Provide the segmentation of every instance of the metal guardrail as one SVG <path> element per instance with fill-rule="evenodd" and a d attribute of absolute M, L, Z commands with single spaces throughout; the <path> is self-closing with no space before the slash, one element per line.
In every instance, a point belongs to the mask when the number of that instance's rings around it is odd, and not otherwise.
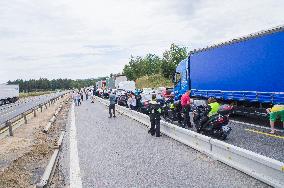
<path fill-rule="evenodd" d="M 284 163 L 264 156 L 242 148 L 203 135 L 190 130 L 184 129 L 173 124 L 161 120 L 161 132 L 166 135 L 197 150 L 208 155 L 209 156 L 230 166 L 274 187 L 284 187 Z M 121 113 L 149 127 L 150 125 L 149 117 L 146 115 L 129 109 L 121 106 L 116 105 L 116 110 Z M 109 105 L 109 102 L 97 97 L 97 100 L 105 105 Z"/>
<path fill-rule="evenodd" d="M 69 92 L 61 92 L 50 98 L 48 98 L 40 103 L 39 104 L 35 104 L 29 108 L 24 111 L 20 111 L 11 117 L 8 117 L 10 118 L 4 120 L 4 122 L 0 124 L 0 131 L 4 131 L 3 130 L 8 128 L 10 137 L 11 136 L 13 136 L 13 133 L 12 124 L 18 121 L 23 118 L 26 125 L 27 123 L 27 115 L 33 113 L 35 118 L 36 116 L 36 110 L 39 109 L 42 111 L 43 106 L 45 106 L 47 109 L 47 103 L 49 106 L 53 103 L 61 97 L 62 97 L 68 93 Z M 15 106 L 17 106 L 16 104 Z"/>

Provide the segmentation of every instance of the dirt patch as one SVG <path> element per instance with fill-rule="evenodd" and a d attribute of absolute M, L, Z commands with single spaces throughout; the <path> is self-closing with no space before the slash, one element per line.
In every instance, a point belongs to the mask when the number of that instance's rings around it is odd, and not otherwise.
<path fill-rule="evenodd" d="M 62 129 L 65 129 L 65 126 L 70 105 L 69 103 L 66 104 L 62 102 L 67 98 L 62 98 L 41 113 L 37 113 L 37 117 L 28 121 L 28 124 L 22 126 L 16 130 L 13 137 L 8 137 L 0 140 L 0 187 L 34 187 L 36 183 L 40 181 L 40 179 L 53 152 L 53 147 L 57 140 Z M 47 134 L 43 134 L 42 130 L 61 103 L 63 107 L 57 118 L 57 120 Z"/>

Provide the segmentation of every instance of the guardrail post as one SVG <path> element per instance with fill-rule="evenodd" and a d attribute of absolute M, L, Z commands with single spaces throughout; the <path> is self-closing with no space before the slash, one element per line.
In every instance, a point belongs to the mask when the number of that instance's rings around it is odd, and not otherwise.
<path fill-rule="evenodd" d="M 11 122 L 7 121 L 6 124 L 6 125 L 9 129 L 9 135 L 12 136 L 13 136 L 13 133 L 12 126 Z"/>
<path fill-rule="evenodd" d="M 27 119 L 26 114 L 22 114 L 22 116 L 24 119 L 24 123 L 27 124 Z"/>
<path fill-rule="evenodd" d="M 34 110 L 34 117 L 36 117 L 36 110 L 34 108 L 33 112 Z"/>

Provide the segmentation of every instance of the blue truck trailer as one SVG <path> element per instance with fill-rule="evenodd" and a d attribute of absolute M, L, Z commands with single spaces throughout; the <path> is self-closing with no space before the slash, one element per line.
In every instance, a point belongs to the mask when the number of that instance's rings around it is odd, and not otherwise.
<path fill-rule="evenodd" d="M 284 26 L 280 26 L 275 28 L 253 34 L 219 44 L 196 50 L 190 52 L 189 57 L 180 62 L 176 69 L 175 78 L 175 84 L 174 91 L 176 100 L 180 99 L 181 95 L 190 89 L 192 98 L 205 99 L 213 97 L 225 103 L 229 103 L 234 105 L 235 113 L 244 115 L 261 116 L 266 116 L 265 109 L 275 104 L 284 104 Z"/>

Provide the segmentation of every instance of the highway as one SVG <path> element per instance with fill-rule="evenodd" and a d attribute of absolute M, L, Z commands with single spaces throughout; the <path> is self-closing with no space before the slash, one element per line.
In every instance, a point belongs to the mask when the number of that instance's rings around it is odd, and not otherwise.
<path fill-rule="evenodd" d="M 64 174 L 66 185 L 70 183 L 70 187 L 172 187 L 269 187 L 269 186 L 253 178 L 222 163 L 212 159 L 201 153 L 164 135 L 159 138 L 153 137 L 147 133 L 147 128 L 141 124 L 123 115 L 118 114 L 116 118 L 108 119 L 108 108 L 99 102 L 91 103 L 88 101 L 83 101 L 82 105 L 78 107 L 72 107 L 62 151 L 60 155 L 59 164 L 60 171 Z"/>
<path fill-rule="evenodd" d="M 232 130 L 230 134 L 226 140 L 224 140 L 224 142 L 252 151 L 270 158 L 278 160 L 284 162 L 284 154 L 283 156 L 284 148 L 284 135 L 281 131 L 275 135 L 268 134 L 269 130 L 267 130 L 263 125 L 263 129 L 262 127 L 257 127 L 244 123 L 240 123 L 232 121 L 233 122 L 229 122 L 228 126 L 232 128 Z M 196 130 L 193 125 L 193 127 L 191 128 L 185 128 L 193 131 L 197 131 Z M 173 122 L 176 126 L 178 123 Z"/>
<path fill-rule="evenodd" d="M 270 131 L 268 130 L 260 127 L 256 127 L 246 124 L 234 122 L 229 122 L 229 125 L 232 129 L 231 133 L 225 141 L 227 143 L 246 149 L 257 153 L 277 160 L 284 162 L 284 157 L 283 153 L 284 145 L 284 134 L 282 133 L 277 133 L 277 135 L 273 135 L 266 133 Z M 188 128 L 191 130 L 195 131 L 195 128 Z"/>
<path fill-rule="evenodd" d="M 55 93 L 44 95 L 33 97 L 32 97 L 18 101 L 15 103 L 4 105 L 0 107 L 0 125 L 1 125 L 7 121 L 23 113 L 24 112 L 37 106 L 37 105 L 46 103 L 50 100 L 59 96 L 63 94 L 65 92 L 58 92 L 56 93 Z"/>

